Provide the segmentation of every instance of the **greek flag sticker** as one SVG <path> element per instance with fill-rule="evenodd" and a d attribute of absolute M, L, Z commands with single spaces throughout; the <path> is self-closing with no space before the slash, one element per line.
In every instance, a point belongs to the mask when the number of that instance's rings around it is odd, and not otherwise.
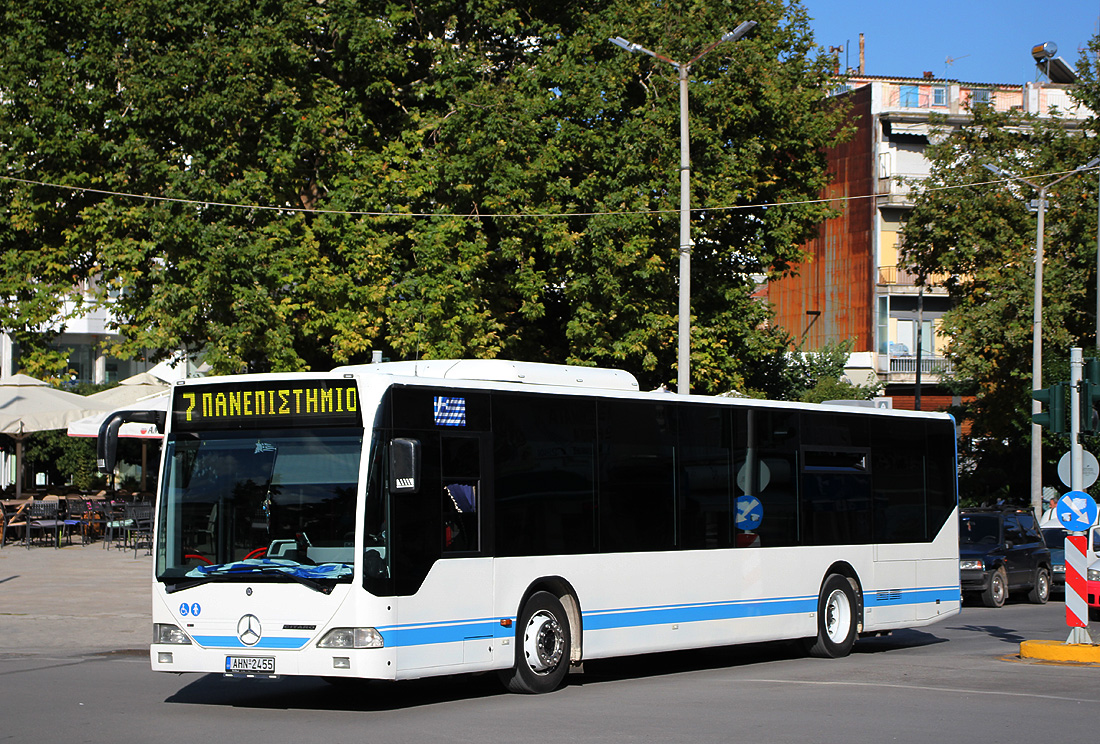
<path fill-rule="evenodd" d="M 436 425 L 443 426 L 462 427 L 466 426 L 466 412 L 465 399 L 461 397 L 434 396 L 434 421 Z"/>

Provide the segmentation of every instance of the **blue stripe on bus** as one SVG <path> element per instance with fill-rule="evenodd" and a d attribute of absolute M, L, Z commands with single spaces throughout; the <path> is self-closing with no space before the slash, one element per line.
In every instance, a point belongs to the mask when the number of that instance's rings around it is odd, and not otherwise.
<path fill-rule="evenodd" d="M 596 611 L 584 614 L 584 630 L 601 630 L 662 624 L 696 622 L 769 616 L 817 611 L 817 596 L 806 597 L 778 598 L 758 600 L 745 600 L 721 603 L 708 603 L 641 608 L 630 608 Z"/>
<path fill-rule="evenodd" d="M 653 625 L 776 616 L 788 614 L 817 612 L 818 596 L 807 596 L 690 604 L 598 610 L 583 613 L 584 631 L 632 628 Z M 511 637 L 514 631 L 501 627 L 499 618 L 459 621 L 377 627 L 387 647 L 400 647 L 457 642 L 474 638 Z M 959 601 L 958 585 L 888 590 L 894 596 L 888 600 L 879 600 L 877 591 L 868 591 L 864 596 L 865 607 L 892 606 L 933 603 L 937 601 Z"/>
<path fill-rule="evenodd" d="M 476 638 L 493 638 L 500 630 L 503 637 L 512 637 L 514 631 L 501 627 L 499 618 L 463 621 L 450 624 L 428 623 L 375 628 L 382 634 L 384 645 L 388 647 L 422 645 L 453 642 Z"/>
<path fill-rule="evenodd" d="M 939 601 L 958 601 L 960 597 L 960 585 L 947 585 L 939 587 L 928 587 L 882 590 L 866 592 L 864 596 L 864 606 L 869 607 L 932 603 Z"/>
<path fill-rule="evenodd" d="M 204 647 L 231 648 L 240 649 L 300 649 L 308 643 L 309 638 L 280 637 L 263 637 L 254 645 L 248 646 L 241 642 L 237 636 L 203 636 L 195 635 L 194 639 L 198 644 Z"/>

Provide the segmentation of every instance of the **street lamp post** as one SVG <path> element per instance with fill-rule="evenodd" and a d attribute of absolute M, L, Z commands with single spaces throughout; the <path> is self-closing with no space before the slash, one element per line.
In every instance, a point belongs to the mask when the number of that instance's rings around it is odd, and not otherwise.
<path fill-rule="evenodd" d="M 1046 195 L 1051 187 L 1072 176 L 1100 164 L 1100 158 L 1096 158 L 1044 186 L 1040 186 L 1028 180 L 1008 172 L 992 164 L 983 164 L 985 168 L 1002 177 L 1023 183 L 1038 191 L 1038 211 L 1035 244 L 1035 274 L 1033 296 L 1033 337 L 1032 390 L 1042 389 L 1042 339 L 1041 332 Z M 1042 445 L 1041 441 L 1042 427 L 1033 421 L 1031 427 L 1031 503 L 1037 514 L 1042 514 Z M 1041 412 L 1041 402 L 1032 398 L 1032 415 Z"/>
<path fill-rule="evenodd" d="M 679 249 L 678 354 L 677 393 L 688 394 L 690 389 L 690 268 L 692 243 L 690 233 L 690 164 L 688 106 L 688 74 L 691 66 L 721 43 L 735 41 L 741 38 L 758 24 L 754 21 L 744 21 L 733 31 L 725 34 L 717 41 L 710 44 L 686 63 L 681 63 L 620 37 L 612 37 L 609 41 L 629 52 L 646 54 L 674 66 L 678 70 L 680 111 L 680 216 Z"/>

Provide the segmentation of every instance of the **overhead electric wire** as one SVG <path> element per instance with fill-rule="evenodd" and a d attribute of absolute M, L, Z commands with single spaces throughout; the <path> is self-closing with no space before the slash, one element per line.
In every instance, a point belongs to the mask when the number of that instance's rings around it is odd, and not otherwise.
<path fill-rule="evenodd" d="M 0 180 L 41 187 L 97 194 L 105 196 L 208 207 L 310 214 L 326 214 L 342 216 L 409 218 L 443 218 L 474 219 L 493 218 L 522 219 L 673 214 L 678 214 L 680 209 L 644 210 L 615 210 L 584 212 L 474 213 L 466 214 L 439 212 L 403 212 L 368 210 L 341 210 L 222 202 L 199 199 L 149 195 L 116 191 L 84 186 L 75 186 L 4 175 L 0 175 Z M 876 198 L 878 193 L 799 200 L 771 202 L 755 204 L 692 208 L 691 213 L 733 211 L 854 201 Z M 993 179 L 955 185 L 921 186 L 923 191 L 942 191 L 1005 183 L 1013 179 Z M 1075 172 L 1066 171 L 1029 175 L 1029 179 L 1043 178 Z M 1080 172 L 1100 170 L 1100 166 L 1080 170 Z"/>

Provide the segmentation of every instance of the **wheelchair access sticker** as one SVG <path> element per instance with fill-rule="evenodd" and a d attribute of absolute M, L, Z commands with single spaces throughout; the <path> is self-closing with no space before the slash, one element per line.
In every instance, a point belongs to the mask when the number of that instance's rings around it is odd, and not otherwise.
<path fill-rule="evenodd" d="M 185 602 L 180 605 L 179 610 L 180 616 L 186 616 L 190 615 L 196 617 L 200 615 L 201 611 L 201 606 L 197 603 L 193 603 L 189 605 Z"/>

